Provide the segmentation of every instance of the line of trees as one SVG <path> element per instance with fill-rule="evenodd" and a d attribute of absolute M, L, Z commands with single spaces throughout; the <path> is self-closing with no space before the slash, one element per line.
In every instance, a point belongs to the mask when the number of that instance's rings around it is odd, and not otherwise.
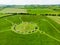
<path fill-rule="evenodd" d="M 36 15 L 47 16 L 60 16 L 60 14 L 36 14 L 24 13 L 8 13 L 6 14 L 17 15 Z"/>
<path fill-rule="evenodd" d="M 60 16 L 60 14 L 39 14 L 42 16 Z"/>
<path fill-rule="evenodd" d="M 7 13 L 5 14 L 17 15 L 36 15 L 36 14 L 24 13 Z"/>

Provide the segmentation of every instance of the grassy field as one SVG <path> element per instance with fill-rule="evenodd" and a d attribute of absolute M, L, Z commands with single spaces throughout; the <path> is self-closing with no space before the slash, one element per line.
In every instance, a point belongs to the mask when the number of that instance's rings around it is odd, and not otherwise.
<path fill-rule="evenodd" d="M 58 16 L 42 16 L 38 15 L 41 14 L 44 13 L 42 14 L 47 13 L 53 13 L 57 14 L 55 13 L 59 14 L 59 12 L 54 13 L 56 12 L 55 11 L 48 9 L 43 9 L 45 10 L 41 9 L 26 9 L 27 11 L 28 12 L 32 14 L 33 13 L 38 14 L 36 15 L 13 15 L 1 14 L 0 12 L 0 45 L 60 45 L 60 17 Z M 13 31 L 12 31 L 11 27 L 12 28 L 15 24 L 18 25 L 22 23 L 24 22 L 29 22 L 27 23 L 33 22 L 31 23 L 36 23 L 39 28 L 35 33 L 34 30 L 31 34 L 31 32 L 28 32 L 28 34 L 21 34 L 23 33 L 20 34 Z M 28 25 L 23 24 L 26 26 Z M 32 27 L 31 25 L 30 29 Z M 2 11 L 3 13 L 3 10 Z M 15 26 L 15 28 L 16 28 L 16 27 Z M 22 26 L 22 28 L 23 28 L 23 27 Z M 28 30 L 29 30 L 29 29 L 28 28 Z M 30 33 L 30 34 L 29 35 L 29 33 Z"/>
<path fill-rule="evenodd" d="M 31 13 L 39 15 L 40 14 L 59 14 L 59 12 L 57 12 L 51 9 L 27 9 L 28 12 Z"/>

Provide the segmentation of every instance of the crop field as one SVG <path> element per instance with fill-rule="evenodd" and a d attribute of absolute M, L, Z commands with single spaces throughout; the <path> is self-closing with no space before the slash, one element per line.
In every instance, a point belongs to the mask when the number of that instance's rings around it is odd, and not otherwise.
<path fill-rule="evenodd" d="M 9 15 L 4 13 L 2 14 L 1 12 L 3 12 L 7 9 L 0 11 L 0 40 L 0 45 L 60 45 L 60 17 L 58 16 L 43 16 L 39 15 L 41 11 L 41 15 L 43 12 L 43 14 L 48 13 L 49 15 L 49 13 L 53 14 L 51 13 L 59 14 L 59 12 L 56 12 L 49 9 L 48 11 L 47 9 L 45 10 L 46 9 L 42 10 L 43 9 L 39 10 L 35 9 L 36 10 L 32 9 L 34 10 L 30 9 L 29 11 L 29 9 L 25 9 L 26 13 L 28 12 L 29 13 L 33 13 L 31 14 L 35 13 L 38 15 L 23 15 L 19 14 L 15 15 Z M 21 11 L 24 12 L 24 11 L 25 10 Z"/>

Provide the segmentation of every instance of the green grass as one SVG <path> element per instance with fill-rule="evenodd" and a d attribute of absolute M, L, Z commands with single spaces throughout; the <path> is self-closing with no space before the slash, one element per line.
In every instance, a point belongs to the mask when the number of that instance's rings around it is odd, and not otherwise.
<path fill-rule="evenodd" d="M 0 19 L 0 45 L 60 45 L 60 24 L 50 18 L 45 16 L 35 15 L 15 15 L 9 16 L 9 15 L 5 17 L 1 16 Z M 11 30 L 11 27 L 15 24 L 19 24 L 23 21 L 24 22 L 32 22 L 37 24 L 39 28 L 39 31 L 31 34 L 21 34 L 15 33 L 15 32 Z"/>
<path fill-rule="evenodd" d="M 16 9 L 14 8 L 15 9 L 11 8 L 6 8 L 0 11 L 0 45 L 60 45 L 60 17 L 58 16 L 40 16 L 40 14 L 60 14 L 59 11 L 54 11 L 53 9 L 58 7 L 50 7 L 48 8 L 44 8 L 30 9 L 25 9 L 26 12 L 32 14 L 38 14 L 36 15 L 18 15 L 4 14 L 8 12 L 12 13 L 10 12 L 16 13 L 17 11 L 18 10 L 20 10 L 17 12 L 20 12 L 21 14 L 20 9 Z M 40 29 L 36 32 L 28 34 L 24 34 L 20 33 L 22 34 L 14 32 L 11 28 L 16 24 L 18 25 L 21 24 L 23 22 L 29 22 L 36 23 L 39 28 Z M 32 28 L 32 26 L 29 27 L 31 28 L 28 28 L 26 25 L 27 29 L 26 30 Z M 13 11 L 12 12 L 12 10 L 13 10 Z M 24 10 L 23 11 L 24 13 Z M 18 27 L 19 27 L 20 26 L 18 26 Z M 20 31 L 20 28 L 19 29 Z M 30 30 L 28 30 L 28 31 L 29 31 Z"/>
<path fill-rule="evenodd" d="M 40 9 L 27 9 L 28 13 L 37 14 L 37 15 L 42 14 L 59 14 L 59 12 L 55 11 L 52 9 L 42 9 L 38 8 Z"/>
<path fill-rule="evenodd" d="M 41 8 L 29 9 L 25 9 L 13 8 L 6 8 L 0 11 L 0 13 L 27 13 L 40 15 L 41 14 L 59 14 L 60 12 L 60 11 L 56 10 L 58 11 L 52 9 L 56 9 L 51 7 L 50 7 L 48 8 Z"/>

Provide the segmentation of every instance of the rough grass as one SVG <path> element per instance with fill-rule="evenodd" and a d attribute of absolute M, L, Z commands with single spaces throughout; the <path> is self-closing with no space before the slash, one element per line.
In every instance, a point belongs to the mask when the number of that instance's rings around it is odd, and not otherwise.
<path fill-rule="evenodd" d="M 22 9 L 14 8 L 6 8 L 2 10 L 1 9 L 0 13 L 27 13 L 27 10 L 26 9 Z"/>

